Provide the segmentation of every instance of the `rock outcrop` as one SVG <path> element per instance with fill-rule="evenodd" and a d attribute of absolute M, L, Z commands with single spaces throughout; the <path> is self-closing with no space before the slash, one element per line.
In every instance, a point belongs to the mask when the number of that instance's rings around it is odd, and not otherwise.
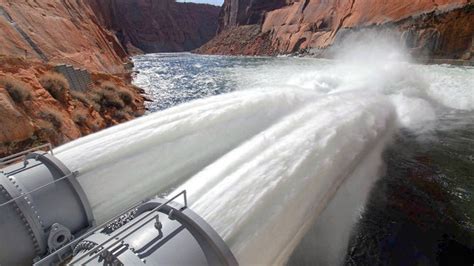
<path fill-rule="evenodd" d="M 48 142 L 54 145 L 58 145 L 116 124 L 127 121 L 144 114 L 144 97 L 140 95 L 143 91 L 127 82 L 122 78 L 110 74 L 91 72 L 92 83 L 89 89 L 83 92 L 72 90 L 64 76 L 55 72 L 52 65 L 15 58 L 0 57 L 0 157 L 22 150 L 29 147 Z"/>
<path fill-rule="evenodd" d="M 470 53 L 474 31 L 474 3 L 470 0 L 425 0 L 415 1 L 403 0 L 399 1 L 361 0 L 288 0 L 274 1 L 266 0 L 226 0 L 220 22 L 221 33 L 198 51 L 204 53 L 235 54 L 283 54 L 311 50 L 324 49 L 343 39 L 348 32 L 369 28 L 373 29 L 390 28 L 397 32 L 400 38 L 412 51 L 415 56 L 424 56 L 454 58 L 467 58 L 473 57 Z M 248 43 L 234 42 L 230 45 L 227 37 L 237 35 L 246 40 L 253 40 Z M 266 39 L 265 50 L 255 51 L 255 43 Z M 259 34 L 255 34 L 254 28 L 247 25 L 257 25 L 260 30 Z M 249 29 L 246 33 L 242 27 Z"/>
<path fill-rule="evenodd" d="M 218 23 L 218 16 L 220 11 L 220 7 L 205 4 L 181 3 L 171 0 L 89 0 L 93 8 L 103 24 L 109 29 L 115 32 L 117 36 L 130 53 L 137 51 L 135 47 L 144 52 L 172 52 L 189 51 L 199 47 L 216 35 Z"/>

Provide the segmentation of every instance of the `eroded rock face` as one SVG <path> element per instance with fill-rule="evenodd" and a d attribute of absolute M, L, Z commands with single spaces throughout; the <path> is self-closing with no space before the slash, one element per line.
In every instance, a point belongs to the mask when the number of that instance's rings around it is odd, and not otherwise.
<path fill-rule="evenodd" d="M 219 32 L 230 28 L 235 26 L 244 25 L 261 24 L 267 12 L 286 6 L 289 1 L 287 0 L 275 0 L 271 1 L 267 0 L 233 0 L 231 1 L 225 1 L 219 18 Z"/>
<path fill-rule="evenodd" d="M 144 98 L 140 89 L 130 84 L 129 61 L 127 53 L 114 33 L 108 30 L 98 18 L 89 0 L 43 0 L 39 1 L 21 0 L 0 0 L 0 157 L 47 142 L 51 143 L 55 146 L 119 123 L 130 120 L 144 113 Z M 88 70 L 92 75 L 93 84 L 86 92 L 72 91 L 62 76 L 54 72 L 54 67 L 59 64 L 68 64 Z M 53 83 L 59 83 L 64 85 L 47 85 L 42 79 L 48 74 Z"/>
<path fill-rule="evenodd" d="M 411 39 L 413 54 L 455 58 L 466 57 L 466 51 L 470 49 L 474 32 L 474 13 L 472 0 L 426 0 L 414 1 L 408 0 L 392 1 L 370 0 L 302 0 L 272 1 L 226 0 L 221 21 L 221 28 L 225 31 L 236 31 L 235 27 L 243 25 L 254 24 L 261 25 L 261 35 L 268 35 L 270 44 L 264 54 L 292 53 L 313 48 L 322 49 L 329 47 L 336 41 L 342 39 L 339 33 L 366 28 L 378 28 L 387 27 L 399 32 L 402 40 Z M 224 43 L 220 35 L 200 50 L 205 53 L 215 51 L 226 54 L 225 47 L 216 47 Z M 241 52 L 249 51 L 248 46 L 253 46 L 253 43 L 239 47 Z M 264 19 L 258 20 L 251 17 L 257 13 Z M 235 48 L 227 53 L 236 54 Z M 249 32 L 248 36 L 253 36 L 254 32 Z M 263 10 L 256 7 L 265 7 Z M 283 8 L 278 6 L 284 4 Z"/>
<path fill-rule="evenodd" d="M 78 1 L 66 0 L 62 1 L 50 0 L 35 1 L 19 0 L 0 0 L 0 35 L 3 39 L 0 43 L 0 55 L 5 55 L 26 58 L 30 60 L 39 60 L 52 63 L 66 63 L 87 68 L 91 70 L 102 71 L 113 73 L 123 72 L 123 64 L 126 60 L 127 55 L 115 35 L 109 32 L 99 25 L 94 12 L 86 1 Z"/>
<path fill-rule="evenodd" d="M 140 89 L 130 84 L 123 79 L 110 74 L 91 72 L 93 83 L 91 88 L 84 92 L 72 91 L 62 75 L 55 73 L 51 65 L 14 58 L 0 58 L 0 157 L 8 155 L 42 143 L 51 143 L 56 146 L 119 123 L 127 121 L 144 114 L 144 98 Z M 46 76 L 51 76 L 54 82 L 63 85 L 61 94 L 56 93 L 42 80 Z"/>
<path fill-rule="evenodd" d="M 0 88 L 0 125 L 2 125 L 0 128 L 0 143 L 4 143 L 14 141 L 21 141 L 25 140 L 29 138 L 33 135 L 34 130 L 32 122 L 25 116 L 21 112 L 15 105 L 4 88 Z"/>
<path fill-rule="evenodd" d="M 183 3 L 178 3 L 172 0 L 89 0 L 94 9 L 99 16 L 102 22 L 106 27 L 115 31 L 122 43 L 130 52 L 134 51 L 133 46 L 145 52 L 166 52 L 189 51 L 199 47 L 216 35 L 218 22 L 217 21 L 220 7 L 205 4 Z"/>

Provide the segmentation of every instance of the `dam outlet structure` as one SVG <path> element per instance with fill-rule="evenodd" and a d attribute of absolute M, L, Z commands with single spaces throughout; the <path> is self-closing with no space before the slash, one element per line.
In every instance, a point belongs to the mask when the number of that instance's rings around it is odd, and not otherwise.
<path fill-rule="evenodd" d="M 351 205 L 339 211 L 351 217 L 364 200 L 381 167 L 381 151 L 392 135 L 396 120 L 390 102 L 380 94 L 345 92 L 323 95 L 304 89 L 262 89 L 233 92 L 190 102 L 125 123 L 76 140 L 50 151 L 32 150 L 6 159 L 1 178 L 6 188 L 0 204 L 0 229 L 6 240 L 1 246 L 0 263 L 7 265 L 49 265 L 59 262 L 84 265 L 105 262 L 109 264 L 175 264 L 233 265 L 237 264 L 284 265 L 311 225 L 331 209 L 337 210 L 339 205 L 328 208 L 339 193 L 349 190 L 355 197 Z M 334 227 L 327 223 L 331 230 L 349 232 L 353 219 L 347 219 L 347 223 Z M 349 181 L 363 177 L 354 189 Z M 22 244 L 22 255 L 13 247 Z M 64 218 L 75 216 L 73 223 Z M 349 234 L 341 234 L 341 238 L 347 239 Z M 166 196 L 166 201 L 155 195 Z M 343 197 L 343 204 L 350 198 Z"/>
<path fill-rule="evenodd" d="M 160 264 L 175 265 L 238 265 L 235 257 L 222 239 L 210 225 L 188 207 L 185 189 L 168 200 L 156 197 L 144 199 L 116 215 L 104 223 L 97 225 L 89 201 L 82 187 L 76 178 L 80 173 L 71 171 L 54 155 L 50 145 L 44 145 L 39 147 L 4 158 L 0 160 L 0 234 L 2 238 L 0 246 L 0 265 L 86 265 L 156 265 Z M 184 197 L 184 205 L 177 202 L 179 197 Z"/>

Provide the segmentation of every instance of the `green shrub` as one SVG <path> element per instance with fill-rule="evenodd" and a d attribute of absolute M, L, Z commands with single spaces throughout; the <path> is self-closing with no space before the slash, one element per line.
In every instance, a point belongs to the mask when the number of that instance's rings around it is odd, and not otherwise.
<path fill-rule="evenodd" d="M 120 89 L 122 90 L 119 90 L 119 96 L 121 100 L 122 100 L 125 105 L 129 105 L 132 104 L 133 100 L 133 98 L 132 94 L 128 91 L 124 89 Z"/>
<path fill-rule="evenodd" d="M 128 120 L 128 116 L 127 112 L 121 110 L 117 110 L 119 111 L 114 112 L 113 116 L 112 116 L 115 120 L 120 121 Z"/>
<path fill-rule="evenodd" d="M 46 121 L 51 123 L 55 129 L 60 129 L 63 123 L 62 117 L 60 113 L 54 110 L 42 110 L 44 111 L 40 111 L 39 116 Z"/>
<path fill-rule="evenodd" d="M 32 91 L 31 87 L 27 84 L 19 80 L 12 78 L 13 77 L 3 76 L 5 77 L 0 77 L 0 86 L 5 88 L 8 93 L 14 102 L 18 103 L 22 103 L 27 100 L 31 100 L 31 91 Z"/>
<path fill-rule="evenodd" d="M 87 121 L 87 119 L 86 115 L 83 114 L 78 112 L 74 112 L 73 115 L 73 121 L 78 125 L 86 125 Z"/>
<path fill-rule="evenodd" d="M 87 97 L 85 93 L 77 91 L 72 90 L 70 93 L 72 98 L 81 102 L 86 106 L 90 106 L 92 104 L 90 99 L 88 98 Z"/>
<path fill-rule="evenodd" d="M 101 107 L 100 106 L 96 101 L 100 102 L 100 96 L 94 93 L 95 94 L 88 95 L 82 92 L 72 90 L 70 93 L 71 93 L 72 98 L 81 102 L 87 107 L 91 106 L 98 112 L 100 112 Z"/>
<path fill-rule="evenodd" d="M 53 72 L 46 72 L 40 79 L 40 84 L 49 92 L 51 96 L 60 102 L 64 104 L 67 102 L 67 92 L 69 89 L 69 84 L 66 78 L 61 74 Z"/>
<path fill-rule="evenodd" d="M 117 91 L 119 90 L 119 86 L 118 88 L 117 85 L 112 82 L 108 81 L 105 81 L 101 83 L 101 88 L 105 89 L 106 90 L 113 91 Z"/>
<path fill-rule="evenodd" d="M 102 89 L 96 93 L 97 97 L 96 96 L 95 100 L 98 104 L 107 108 L 115 108 L 120 110 L 121 109 L 125 107 L 125 105 L 121 98 L 119 96 L 117 92 L 109 89 L 104 88 Z"/>

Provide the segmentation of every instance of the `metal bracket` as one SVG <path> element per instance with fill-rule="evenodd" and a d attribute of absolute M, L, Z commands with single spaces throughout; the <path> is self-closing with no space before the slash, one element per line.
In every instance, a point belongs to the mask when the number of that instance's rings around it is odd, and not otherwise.
<path fill-rule="evenodd" d="M 48 237 L 48 248 L 49 252 L 53 252 L 60 248 L 69 242 L 73 239 L 73 236 L 68 228 L 58 223 L 54 223 L 51 227 Z"/>

